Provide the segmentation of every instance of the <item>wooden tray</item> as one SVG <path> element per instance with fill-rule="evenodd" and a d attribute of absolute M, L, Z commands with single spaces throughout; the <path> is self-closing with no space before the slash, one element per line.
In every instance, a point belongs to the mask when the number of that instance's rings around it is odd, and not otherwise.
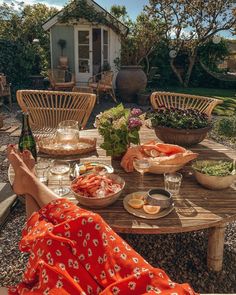
<path fill-rule="evenodd" d="M 83 154 L 89 153 L 96 150 L 96 139 L 81 138 L 80 137 L 78 142 L 74 143 L 72 144 L 74 145 L 66 145 L 65 143 L 61 143 L 56 140 L 56 138 L 50 137 L 44 137 L 46 138 L 42 138 L 37 141 L 39 150 L 39 152 L 55 156 L 65 156 Z"/>
<path fill-rule="evenodd" d="M 136 193 L 127 194 L 123 200 L 123 203 L 124 207 L 129 213 L 134 215 L 135 216 L 140 217 L 146 219 L 158 219 L 163 217 L 167 215 L 173 211 L 174 209 L 174 205 L 173 205 L 168 208 L 164 209 L 157 213 L 152 215 L 145 212 L 142 208 L 140 209 L 136 209 L 129 206 L 128 201 L 132 198 L 134 194 L 139 195 L 139 194 L 142 195 L 147 194 L 147 192 L 134 192 Z"/>

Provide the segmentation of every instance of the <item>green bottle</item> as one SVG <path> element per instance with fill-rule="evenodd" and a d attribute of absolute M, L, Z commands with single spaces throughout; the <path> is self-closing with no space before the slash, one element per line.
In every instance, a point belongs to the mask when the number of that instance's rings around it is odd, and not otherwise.
<path fill-rule="evenodd" d="M 22 116 L 22 128 L 21 135 L 20 135 L 18 147 L 21 152 L 26 149 L 30 151 L 32 154 L 36 162 L 37 160 L 37 152 L 36 143 L 31 129 L 29 123 L 29 117 L 28 113 L 24 113 L 23 111 Z"/>

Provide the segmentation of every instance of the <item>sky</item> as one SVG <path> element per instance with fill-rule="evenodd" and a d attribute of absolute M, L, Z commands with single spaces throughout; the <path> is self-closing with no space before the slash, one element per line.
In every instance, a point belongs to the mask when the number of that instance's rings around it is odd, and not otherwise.
<path fill-rule="evenodd" d="M 111 6 L 115 4 L 118 5 L 125 5 L 129 16 L 134 20 L 137 16 L 142 10 L 144 5 L 148 4 L 149 0 L 95 0 L 98 4 L 104 8 L 109 11 Z M 56 7 L 60 9 L 69 1 L 67 0 L 39 0 L 41 1 L 33 0 L 22 0 L 24 3 L 29 4 L 42 3 L 47 4 L 47 5 Z M 229 32 L 224 31 L 224 32 L 219 33 L 224 37 L 236 39 L 236 36 L 233 37 Z M 0 0 L 0 3 L 5 2 L 9 3 L 12 1 L 10 0 Z"/>
<path fill-rule="evenodd" d="M 148 3 L 150 1 L 146 0 L 95 0 L 98 4 L 104 8 L 109 11 L 111 6 L 115 4 L 118 5 L 125 5 L 127 9 L 129 16 L 133 19 L 135 19 L 138 14 L 142 11 L 144 5 Z M 69 0 L 42 0 L 38 1 L 36 0 L 22 0 L 25 4 L 44 3 L 58 8 L 62 8 L 68 1 Z M 10 0 L 0 0 L 0 3 L 5 2 L 9 3 L 12 1 Z"/>

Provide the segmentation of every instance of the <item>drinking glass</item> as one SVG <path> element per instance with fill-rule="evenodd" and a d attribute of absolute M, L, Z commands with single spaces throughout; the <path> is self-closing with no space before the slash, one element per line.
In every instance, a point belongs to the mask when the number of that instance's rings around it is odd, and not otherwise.
<path fill-rule="evenodd" d="M 165 173 L 164 175 L 164 179 L 165 189 L 171 193 L 173 195 L 178 195 L 179 193 L 180 188 L 182 179 L 182 174 L 180 173 Z"/>
<path fill-rule="evenodd" d="M 142 159 L 134 159 L 133 161 L 133 165 L 135 169 L 135 170 L 139 172 L 141 176 L 141 184 L 143 187 L 143 182 L 144 174 L 146 171 L 147 173 L 150 167 L 150 163 L 148 159 L 144 158 Z"/>
<path fill-rule="evenodd" d="M 63 143 L 66 149 L 67 147 L 68 146 L 72 146 L 78 143 L 79 137 L 79 130 L 78 121 L 72 120 L 67 120 L 59 123 L 56 134 L 57 141 L 61 143 L 62 145 Z"/>
<path fill-rule="evenodd" d="M 45 161 L 42 161 L 37 163 L 35 168 L 36 170 L 36 175 L 40 182 L 44 183 L 46 186 L 48 183 L 48 175 L 49 163 Z"/>
<path fill-rule="evenodd" d="M 59 187 L 53 189 L 54 192 L 60 196 L 63 196 L 69 193 L 70 192 L 70 188 L 68 187 L 64 187 L 62 184 L 62 179 L 67 176 L 70 170 L 70 166 L 68 162 L 59 160 L 55 160 L 54 162 L 53 160 L 50 170 L 51 174 L 54 176 L 54 179 L 57 179 L 59 183 Z"/>

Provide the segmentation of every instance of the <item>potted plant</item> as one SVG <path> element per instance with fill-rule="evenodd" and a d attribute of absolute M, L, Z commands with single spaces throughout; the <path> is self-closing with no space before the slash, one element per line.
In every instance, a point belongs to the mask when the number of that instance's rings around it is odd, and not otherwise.
<path fill-rule="evenodd" d="M 188 109 L 185 110 L 172 107 L 168 109 L 163 107 L 156 110 L 148 113 L 147 117 L 151 122 L 151 126 L 153 127 L 158 138 L 164 142 L 184 146 L 190 146 L 201 142 L 206 136 L 211 127 L 210 123 L 209 118 L 206 114 L 199 112 L 198 110 Z"/>
<path fill-rule="evenodd" d="M 131 143 L 136 144 L 140 144 L 139 134 L 139 130 L 142 124 L 142 111 L 139 109 L 128 109 L 126 108 L 121 104 L 104 112 L 96 116 L 95 126 L 97 127 L 100 135 L 102 135 L 104 140 L 100 147 L 106 150 L 106 154 L 114 159 L 121 159 L 124 154 Z"/>
<path fill-rule="evenodd" d="M 59 63 L 61 68 L 66 69 L 68 68 L 68 57 L 63 55 L 63 52 L 66 47 L 66 40 L 62 39 L 59 39 L 58 44 L 60 46 L 61 50 L 61 56 L 59 58 Z"/>

